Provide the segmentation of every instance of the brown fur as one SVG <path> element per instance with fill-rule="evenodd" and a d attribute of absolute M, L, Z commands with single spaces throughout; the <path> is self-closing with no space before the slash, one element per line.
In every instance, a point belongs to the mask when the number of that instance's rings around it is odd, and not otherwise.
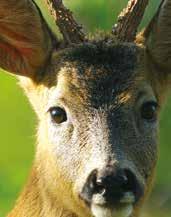
<path fill-rule="evenodd" d="M 145 123 L 140 119 L 139 114 L 142 103 L 151 100 L 156 100 L 161 108 L 170 82 L 171 60 L 171 31 L 170 18 L 171 0 L 164 1 L 150 27 L 138 36 L 135 43 L 120 43 L 114 40 L 100 39 L 96 41 L 90 40 L 85 43 L 61 49 L 57 48 L 58 41 L 53 35 L 44 20 L 39 10 L 31 0 L 7 0 L 0 0 L 0 67 L 17 75 L 39 119 L 37 150 L 32 172 L 27 184 L 24 189 L 9 217 L 91 217 L 92 213 L 89 207 L 80 199 L 79 194 L 89 174 L 96 168 L 100 168 L 108 164 L 117 165 L 123 168 L 127 167 L 133 171 L 144 189 L 144 193 L 139 203 L 135 205 L 132 215 L 137 217 L 142 206 L 151 189 L 156 166 L 158 147 L 158 123 L 150 124 Z M 60 106 L 66 109 L 69 121 L 59 127 L 50 121 L 49 108 L 54 106 Z"/>

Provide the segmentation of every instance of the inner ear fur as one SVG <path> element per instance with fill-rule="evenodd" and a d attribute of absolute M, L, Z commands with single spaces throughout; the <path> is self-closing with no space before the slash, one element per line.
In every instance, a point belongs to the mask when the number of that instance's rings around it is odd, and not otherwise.
<path fill-rule="evenodd" d="M 145 30 L 143 34 L 145 45 L 149 54 L 151 58 L 158 68 L 159 68 L 163 71 L 171 73 L 171 0 L 163 0 L 156 14 L 149 25 Z"/>
<path fill-rule="evenodd" d="M 33 1 L 29 0 L 0 0 L 0 67 L 12 73 L 29 77 L 33 79 L 37 76 L 38 71 L 42 69 L 47 62 L 51 54 L 53 46 L 53 36 L 43 18 L 40 11 Z"/>

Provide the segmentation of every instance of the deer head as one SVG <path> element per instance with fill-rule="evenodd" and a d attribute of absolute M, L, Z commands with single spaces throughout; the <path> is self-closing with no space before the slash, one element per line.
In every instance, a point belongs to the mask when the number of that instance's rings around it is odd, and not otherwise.
<path fill-rule="evenodd" d="M 61 0 L 48 0 L 47 4 L 63 36 L 63 40 L 59 41 L 46 23 L 39 9 L 32 0 L 0 0 L 0 67 L 16 75 L 25 91 L 39 119 L 37 151 L 30 179 L 15 208 L 9 216 L 31 217 L 36 216 L 66 216 L 84 217 L 91 216 L 100 217 L 137 216 L 141 207 L 151 188 L 157 159 L 158 136 L 158 117 L 169 86 L 171 67 L 171 0 L 163 0 L 155 16 L 147 28 L 137 36 L 137 29 L 144 13 L 148 0 L 130 0 L 127 8 L 119 15 L 118 24 L 114 25 L 111 36 L 96 40 L 91 40 L 85 36 L 81 27 L 77 24 L 69 10 L 65 8 Z"/>

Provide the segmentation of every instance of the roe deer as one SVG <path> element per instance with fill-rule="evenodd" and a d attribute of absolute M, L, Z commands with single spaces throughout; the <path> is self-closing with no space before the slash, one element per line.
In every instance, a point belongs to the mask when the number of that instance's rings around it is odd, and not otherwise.
<path fill-rule="evenodd" d="M 0 0 L 0 67 L 16 75 L 37 114 L 39 120 L 37 149 L 32 171 L 28 182 L 15 207 L 8 216 L 14 217 L 120 217 L 139 216 L 140 209 L 151 189 L 157 160 L 158 134 L 158 116 L 169 86 L 171 69 L 171 0 L 162 0 L 157 12 L 147 28 L 136 36 L 137 30 L 149 0 L 130 0 L 128 6 L 121 14 L 118 20 L 118 24 L 114 26 L 111 34 L 101 38 L 90 39 L 86 37 L 81 28 L 74 19 L 71 12 L 65 8 L 61 0 L 47 0 L 47 4 L 63 36 L 63 40 L 58 40 L 44 19 L 37 5 L 31 0 Z"/>

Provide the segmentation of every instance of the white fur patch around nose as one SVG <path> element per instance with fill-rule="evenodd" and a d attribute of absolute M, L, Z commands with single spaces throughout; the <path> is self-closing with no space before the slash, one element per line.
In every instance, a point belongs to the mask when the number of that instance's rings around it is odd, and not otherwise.
<path fill-rule="evenodd" d="M 130 204 L 123 207 L 119 209 L 118 207 L 118 209 L 114 208 L 109 208 L 92 204 L 91 209 L 92 213 L 94 217 L 128 217 L 132 214 L 133 208 L 134 207 Z"/>

